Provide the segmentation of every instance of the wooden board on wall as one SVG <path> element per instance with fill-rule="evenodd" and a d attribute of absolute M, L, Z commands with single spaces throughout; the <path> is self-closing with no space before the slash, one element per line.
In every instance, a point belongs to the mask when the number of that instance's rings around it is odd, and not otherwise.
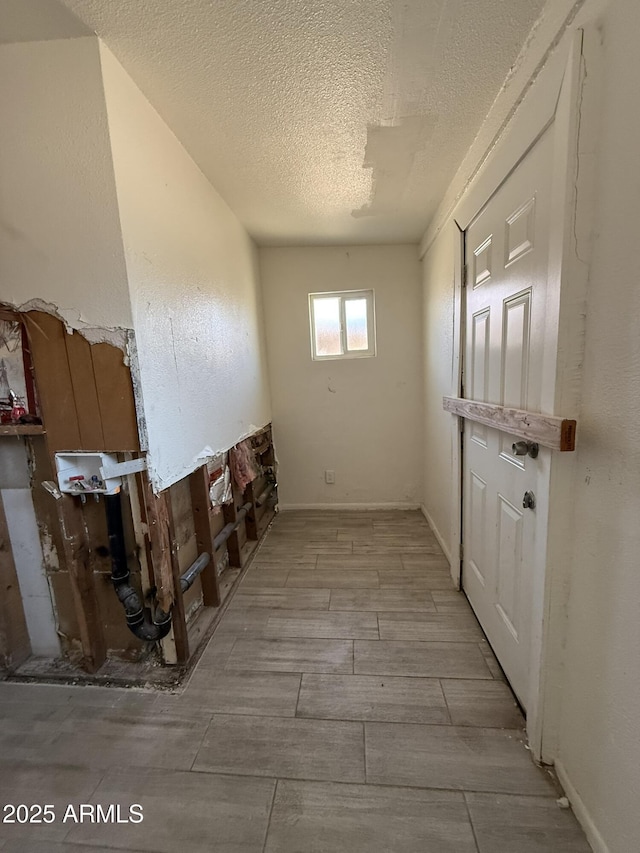
<path fill-rule="evenodd" d="M 67 335 L 65 341 L 67 351 L 69 367 L 76 407 L 82 449 L 101 451 L 107 450 L 105 440 L 93 366 L 91 346 L 85 338 L 78 334 Z"/>
<path fill-rule="evenodd" d="M 564 452 L 575 450 L 576 428 L 576 421 L 527 411 L 504 407 L 495 404 L 461 398 L 443 397 L 443 406 L 445 410 L 462 417 L 537 443 L 548 448 Z"/>
<path fill-rule="evenodd" d="M 52 454 L 61 450 L 123 451 L 139 452 L 139 442 L 133 389 L 130 372 L 120 348 L 108 343 L 89 344 L 78 331 L 70 335 L 61 320 L 45 312 L 31 311 L 22 315 L 26 326 L 33 362 L 36 385 L 40 401 L 49 450 Z"/>
<path fill-rule="evenodd" d="M 100 410 L 106 451 L 139 451 L 139 443 L 135 405 L 130 370 L 124 362 L 123 352 L 117 347 L 106 343 L 98 343 L 91 346 L 95 383 Z"/>
<path fill-rule="evenodd" d="M 62 322 L 50 314 L 34 311 L 23 315 L 25 321 L 33 363 L 36 384 L 44 422 L 47 432 L 47 442 L 50 453 L 65 449 L 82 449 L 82 441 L 80 433 L 76 402 L 69 364 L 66 342 L 67 333 Z"/>

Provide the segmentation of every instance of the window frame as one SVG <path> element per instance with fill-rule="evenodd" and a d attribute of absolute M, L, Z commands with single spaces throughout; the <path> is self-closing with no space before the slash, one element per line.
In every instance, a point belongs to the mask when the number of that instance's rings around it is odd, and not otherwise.
<path fill-rule="evenodd" d="M 311 356 L 313 361 L 319 361 L 376 357 L 376 342 L 375 298 L 373 289 L 360 289 L 358 290 L 334 291 L 313 292 L 308 294 L 310 331 Z M 339 298 L 341 354 L 319 355 L 316 350 L 315 318 L 314 301 L 323 298 Z M 369 344 L 367 350 L 350 350 L 347 345 L 346 311 L 345 301 L 364 299 L 366 300 L 367 337 Z"/>

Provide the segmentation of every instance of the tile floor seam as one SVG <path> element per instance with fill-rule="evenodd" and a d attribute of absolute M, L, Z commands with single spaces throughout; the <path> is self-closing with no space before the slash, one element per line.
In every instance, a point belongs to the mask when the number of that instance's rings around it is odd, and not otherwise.
<path fill-rule="evenodd" d="M 302 684 L 303 675 L 302 671 L 299 675 L 299 681 L 298 690 L 294 712 L 293 717 L 296 718 L 298 717 L 298 713 Z"/>
<path fill-rule="evenodd" d="M 399 674 L 392 672 L 337 672 L 333 670 L 303 670 L 248 669 L 229 667 L 225 665 L 220 671 L 228 673 L 235 672 L 242 672 L 284 674 L 301 674 L 334 675 L 383 676 L 389 678 L 402 678 L 450 681 L 457 681 L 461 680 L 482 683 L 492 683 L 497 680 L 489 676 L 466 676 L 455 675 L 447 676 L 437 675 Z M 504 683 L 498 679 L 497 683 Z M 353 642 L 348 639 L 344 642 Z M 369 642 L 377 642 L 373 640 Z"/>
<path fill-rule="evenodd" d="M 438 678 L 438 680 L 443 699 L 451 724 L 453 726 L 453 718 L 450 709 L 442 683 L 442 678 Z"/>
<path fill-rule="evenodd" d="M 366 725 L 365 721 L 362 722 L 363 736 L 363 750 L 364 772 L 364 783 L 368 785 L 367 762 L 367 756 L 366 733 Z"/>
<path fill-rule="evenodd" d="M 108 768 L 106 771 L 104 771 L 99 780 L 87 798 L 87 802 L 91 800 L 91 798 L 95 796 L 98 789 L 104 780 L 106 775 L 110 772 Z M 60 839 L 60 843 L 73 843 L 67 841 L 69 835 L 73 829 L 73 824 L 71 824 L 68 829 L 64 836 Z"/>
<path fill-rule="evenodd" d="M 516 793 L 502 789 L 480 788 L 471 786 L 465 787 L 414 785 L 373 781 L 366 781 L 366 787 L 385 788 L 412 791 L 423 791 L 446 792 L 457 794 L 483 794 L 524 798 L 541 801 L 557 802 L 557 794 L 529 792 L 525 793 Z M 230 772 L 223 770 L 195 769 L 189 770 L 176 770 L 171 772 L 189 773 L 213 776 L 220 776 L 239 780 L 252 779 L 258 781 L 271 780 L 275 782 L 298 782 L 354 786 L 364 786 L 365 782 L 357 782 L 340 779 L 265 774 Z"/>
<path fill-rule="evenodd" d="M 474 823 L 471 814 L 468 801 L 466 796 L 466 792 L 462 791 L 463 799 L 469 822 L 475 845 L 476 845 L 477 853 L 481 853 L 479 841 L 476 832 Z"/>
<path fill-rule="evenodd" d="M 203 745 L 208 731 L 213 721 L 215 714 L 211 714 L 209 721 L 205 727 L 197 749 L 194 756 L 193 760 L 187 771 L 188 772 L 194 771 L 193 770 L 194 765 L 198 758 L 198 756 Z"/>
<path fill-rule="evenodd" d="M 268 840 L 271 823 L 275 801 L 277 794 L 279 780 L 277 777 L 274 784 L 266 827 L 263 845 L 262 846 L 262 853 L 265 853 Z"/>
<path fill-rule="evenodd" d="M 436 722 L 420 722 L 401 720 L 396 720 L 356 717 L 326 717 L 314 715 L 299 716 L 296 712 L 295 718 L 291 715 L 271 714 L 255 714 L 243 712 L 226 712 L 216 712 L 215 716 L 243 716 L 289 720 L 296 719 L 319 722 L 362 723 L 373 723 L 394 726 L 421 726 L 437 727 L 445 729 L 467 729 L 473 731 L 479 729 L 518 734 L 521 738 L 525 733 L 525 729 L 506 728 L 502 726 L 482 724 L 476 725 L 466 723 L 458 724 L 451 722 L 446 723 Z M 313 676 L 318 673 L 308 673 Z"/>

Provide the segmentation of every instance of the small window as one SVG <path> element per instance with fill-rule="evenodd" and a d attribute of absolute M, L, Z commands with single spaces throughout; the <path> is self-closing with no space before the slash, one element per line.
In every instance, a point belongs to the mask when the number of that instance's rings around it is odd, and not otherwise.
<path fill-rule="evenodd" d="M 375 331 L 374 298 L 373 290 L 353 291 L 309 294 L 312 359 L 316 360 L 375 356 Z"/>

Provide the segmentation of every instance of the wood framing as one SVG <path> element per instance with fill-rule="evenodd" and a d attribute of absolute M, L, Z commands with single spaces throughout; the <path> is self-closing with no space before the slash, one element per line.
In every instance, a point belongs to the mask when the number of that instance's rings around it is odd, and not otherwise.
<path fill-rule="evenodd" d="M 228 538 L 226 544 L 229 557 L 229 566 L 242 568 L 241 544 L 238 530 L 234 530 Z M 225 524 L 234 523 L 237 521 L 237 512 L 235 502 L 235 493 L 234 500 L 223 506 L 223 512 Z"/>
<path fill-rule="evenodd" d="M 575 450 L 576 421 L 501 406 L 493 404 L 454 397 L 443 397 L 443 408 L 449 412 L 469 420 L 475 421 L 537 443 L 554 450 L 565 452 Z"/>
<path fill-rule="evenodd" d="M 211 505 L 209 497 L 209 477 L 207 468 L 205 464 L 190 475 L 190 486 L 193 516 L 198 553 L 209 552 L 211 559 L 209 565 L 203 570 L 200 576 L 203 595 L 203 602 L 205 606 L 219 606 L 221 602 L 217 569 L 217 560 L 213 545 L 213 538 L 211 524 Z"/>
<path fill-rule="evenodd" d="M 144 497 L 153 572 L 157 591 L 157 598 L 160 606 L 165 612 L 169 612 L 175 599 L 173 572 L 171 560 L 171 548 L 170 525 L 166 493 L 162 493 L 158 496 L 154 495 L 151 485 L 146 474 L 142 474 Z"/>
<path fill-rule="evenodd" d="M 62 538 L 65 561 L 69 574 L 79 628 L 82 651 L 82 665 L 90 672 L 95 672 L 106 659 L 106 646 L 96 593 L 93 567 L 91 563 L 81 505 L 78 499 L 66 494 L 56 501 L 56 505 Z"/>
<path fill-rule="evenodd" d="M 176 655 L 177 664 L 185 664 L 189 658 L 189 644 L 184 601 L 180 586 L 181 569 L 178 557 L 178 546 L 176 537 L 170 493 L 168 489 L 157 498 L 165 504 L 168 523 L 168 531 L 170 542 L 170 559 L 174 597 L 172 612 L 172 629 Z"/>
<path fill-rule="evenodd" d="M 249 483 L 245 489 L 244 498 L 245 502 L 251 503 L 251 507 L 247 513 L 245 520 L 247 539 L 254 540 L 258 540 L 257 513 L 256 501 L 259 493 L 254 487 L 257 480 Z"/>

